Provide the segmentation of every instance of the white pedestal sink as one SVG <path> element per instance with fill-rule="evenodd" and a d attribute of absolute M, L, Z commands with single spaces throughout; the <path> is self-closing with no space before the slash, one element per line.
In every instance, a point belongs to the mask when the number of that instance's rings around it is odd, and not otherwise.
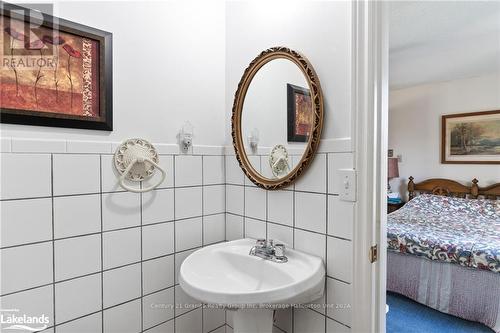
<path fill-rule="evenodd" d="M 249 255 L 249 251 L 256 244 L 254 239 L 242 239 L 218 244 L 203 248 L 195 252 L 186 258 L 181 266 L 179 280 L 181 286 L 187 294 L 207 304 L 223 305 L 236 310 L 234 317 L 234 333 L 271 333 L 273 321 L 273 306 L 282 306 L 312 302 L 323 295 L 324 289 L 325 269 L 321 258 L 290 249 L 285 252 L 289 262 L 279 263 Z"/>

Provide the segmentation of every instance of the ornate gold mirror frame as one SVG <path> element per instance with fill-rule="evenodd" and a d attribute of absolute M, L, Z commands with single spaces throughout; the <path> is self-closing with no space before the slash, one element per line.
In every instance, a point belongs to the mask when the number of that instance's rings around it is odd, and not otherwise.
<path fill-rule="evenodd" d="M 319 79 L 310 62 L 302 55 L 298 52 L 285 47 L 273 47 L 262 52 L 253 60 L 245 70 L 236 90 L 232 111 L 232 132 L 233 144 L 236 156 L 240 166 L 245 174 L 253 183 L 262 188 L 270 190 L 274 190 L 286 187 L 296 181 L 299 176 L 303 173 L 312 161 L 319 145 L 323 123 L 323 98 Z M 313 111 L 313 127 L 304 153 L 300 161 L 297 165 L 289 174 L 284 177 L 275 179 L 266 178 L 253 168 L 245 151 L 241 125 L 243 106 L 248 87 L 258 70 L 266 64 L 275 59 L 288 59 L 297 65 L 307 79 L 311 96 Z"/>

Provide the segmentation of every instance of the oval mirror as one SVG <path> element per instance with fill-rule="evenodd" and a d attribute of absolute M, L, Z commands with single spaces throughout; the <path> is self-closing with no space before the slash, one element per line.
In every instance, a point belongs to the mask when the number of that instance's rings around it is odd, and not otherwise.
<path fill-rule="evenodd" d="M 319 144 L 323 121 L 323 99 L 319 80 L 311 64 L 303 55 L 288 48 L 276 47 L 264 51 L 253 60 L 245 71 L 236 91 L 232 114 L 232 137 L 237 160 L 247 177 L 257 186 L 267 189 L 278 189 L 290 185 L 303 173 L 312 160 Z"/>

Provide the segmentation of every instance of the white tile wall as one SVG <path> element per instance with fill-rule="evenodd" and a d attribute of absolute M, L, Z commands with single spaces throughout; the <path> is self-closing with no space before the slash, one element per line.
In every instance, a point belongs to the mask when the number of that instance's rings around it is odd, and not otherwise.
<path fill-rule="evenodd" d="M 352 257 L 353 259 L 352 250 L 352 242 L 347 240 L 340 239 L 328 236 L 328 257 L 327 274 L 330 276 L 349 283 L 352 282 L 352 274 L 353 268 Z"/>
<path fill-rule="evenodd" d="M 1 262 L 1 293 L 2 295 L 51 283 L 53 278 L 52 275 L 53 266 L 52 253 L 52 242 L 42 243 L 2 249 L 0 252 Z"/>
<path fill-rule="evenodd" d="M 215 185 L 211 186 L 203 186 L 203 214 L 205 215 L 216 214 L 225 212 L 225 185 Z"/>
<path fill-rule="evenodd" d="M 196 309 L 190 312 L 175 319 L 175 324 L 177 332 L 193 333 L 198 332 L 202 332 L 203 328 L 202 327 L 202 309 Z"/>
<path fill-rule="evenodd" d="M 99 194 L 92 195 L 82 195 L 62 197 L 58 197 L 54 198 L 54 234 L 55 238 L 59 238 L 75 236 L 92 233 L 100 232 L 101 228 L 101 198 Z"/>
<path fill-rule="evenodd" d="M 306 191 L 313 192 L 326 193 L 327 185 L 327 174 L 326 170 L 327 166 L 326 158 L 326 154 L 316 154 L 313 161 L 306 172 L 298 179 L 295 185 L 295 190 L 300 191 Z"/>
<path fill-rule="evenodd" d="M 180 219 L 194 217 L 202 215 L 202 209 L 203 205 L 202 196 L 202 187 L 192 187 L 188 188 L 175 188 L 175 218 Z"/>
<path fill-rule="evenodd" d="M 136 262 L 141 260 L 141 228 L 133 228 L 131 229 L 127 229 L 103 233 L 103 268 L 107 269 Z"/>
<path fill-rule="evenodd" d="M 161 323 L 168 320 L 173 318 L 174 314 L 174 288 L 170 288 L 148 295 L 143 298 L 143 324 L 145 329 Z"/>
<path fill-rule="evenodd" d="M 228 184 L 234 184 L 243 185 L 244 183 L 244 179 L 245 177 L 241 169 L 235 156 L 233 155 L 227 155 L 225 158 L 225 170 L 226 174 L 225 176 L 227 185 Z"/>
<path fill-rule="evenodd" d="M 0 202 L 1 223 L 0 224 L 1 235 L 0 244 L 1 247 L 11 246 L 41 241 L 52 239 L 52 203 L 50 198 L 43 198 L 41 199 L 32 199 L 24 200 L 4 201 Z"/>
<path fill-rule="evenodd" d="M 226 210 L 227 212 L 236 214 L 243 215 L 244 211 L 244 199 L 245 189 L 243 186 L 231 185 L 226 185 Z"/>
<path fill-rule="evenodd" d="M 173 286 L 175 282 L 174 277 L 175 274 L 174 255 L 170 255 L 162 257 L 156 259 L 145 261 L 144 260 L 142 268 L 143 288 L 143 293 L 146 294 L 158 291 L 165 288 Z"/>
<path fill-rule="evenodd" d="M 49 322 L 48 326 L 52 326 L 54 324 L 54 320 L 53 285 L 46 286 L 12 294 L 0 298 L 0 301 L 2 305 L 2 309 L 18 309 L 28 316 L 35 316 L 37 317 L 43 314 L 49 318 Z"/>
<path fill-rule="evenodd" d="M 173 221 L 174 219 L 174 189 L 159 189 L 144 193 L 142 196 L 142 223 L 147 224 L 160 222 Z"/>
<path fill-rule="evenodd" d="M 291 226 L 293 225 L 294 205 L 294 191 L 268 191 L 268 220 L 274 222 L 284 224 Z"/>
<path fill-rule="evenodd" d="M 123 192 L 121 193 L 111 193 L 102 195 L 102 208 L 103 230 L 114 230 L 129 227 L 138 226 L 141 224 L 140 199 L 140 194 L 129 192 Z"/>
<path fill-rule="evenodd" d="M 202 185 L 202 156 L 185 156 L 181 155 L 175 157 L 176 172 L 175 173 L 175 187 L 191 186 L 195 186 Z"/>
<path fill-rule="evenodd" d="M 125 302 L 131 299 L 137 298 L 141 296 L 141 264 L 140 263 L 106 271 L 103 274 L 103 305 L 105 308 Z"/>
<path fill-rule="evenodd" d="M 54 245 L 55 255 L 55 277 L 56 281 L 64 280 L 92 273 L 100 272 L 101 268 L 101 235 L 99 234 L 80 237 L 69 238 L 55 241 Z"/>
<path fill-rule="evenodd" d="M 328 234 L 334 236 L 347 239 L 352 240 L 353 236 L 354 216 L 354 202 L 349 202 L 340 200 L 339 196 L 328 195 Z"/>
<path fill-rule="evenodd" d="M 324 316 L 312 310 L 308 309 L 299 309 L 294 312 L 294 333 L 325 333 L 325 321 Z"/>
<path fill-rule="evenodd" d="M 202 246 L 202 235 L 203 229 L 202 222 L 202 218 L 194 218 L 192 219 L 188 219 L 177 221 L 175 223 L 175 247 L 176 251 L 181 251 Z"/>
<path fill-rule="evenodd" d="M 203 245 L 207 245 L 223 241 L 225 240 L 225 231 L 226 227 L 225 222 L 225 213 L 207 216 L 203 216 L 203 234 L 204 238 L 203 241 Z"/>
<path fill-rule="evenodd" d="M 249 218 L 245 218 L 245 237 L 250 238 L 257 239 L 261 239 L 266 238 L 266 222 Z"/>
<path fill-rule="evenodd" d="M 289 247 L 293 247 L 293 228 L 291 227 L 272 223 L 268 223 L 267 226 L 267 238 L 276 240 L 281 242 L 285 244 Z"/>
<path fill-rule="evenodd" d="M 196 303 L 178 287 L 178 271 L 183 260 L 197 248 L 222 241 L 248 237 L 267 237 L 279 240 L 291 247 L 320 256 L 327 262 L 328 277 L 326 303 L 350 304 L 352 297 L 352 233 L 354 204 L 340 201 L 336 193 L 335 169 L 353 167 L 352 153 L 319 154 L 310 169 L 296 185 L 281 191 L 264 191 L 246 180 L 234 156 L 160 155 L 160 162 L 167 171 L 167 178 L 157 190 L 142 194 L 129 193 L 118 187 L 111 154 L 85 151 L 87 145 L 71 145 L 71 154 L 52 153 L 2 153 L 1 225 L 2 285 L 0 297 L 2 304 L 15 304 L 24 309 L 49 313 L 52 325 L 56 323 L 56 333 L 86 330 L 100 332 L 174 332 L 174 325 L 177 333 L 232 331 L 226 324 L 225 311 L 206 309 L 179 309 L 174 312 L 173 303 Z M 277 324 L 283 332 L 347 332 L 351 323 L 351 310 L 329 308 L 325 317 L 319 312 L 307 309 L 281 312 Z M 29 177 L 25 165 L 35 166 L 39 172 L 36 177 Z M 37 263 L 25 268 L 14 264 L 19 260 L 29 260 Z M 75 167 L 81 176 L 74 182 Z"/>
<path fill-rule="evenodd" d="M 265 220 L 267 215 L 266 211 L 267 191 L 261 189 L 256 187 L 250 187 L 246 186 L 244 195 L 245 199 L 244 203 L 245 205 L 245 216 L 251 217 L 257 219 Z"/>
<path fill-rule="evenodd" d="M 295 229 L 294 232 L 294 244 L 295 248 L 302 251 L 325 259 L 326 249 L 326 236 L 318 233 Z"/>
<path fill-rule="evenodd" d="M 143 259 L 148 259 L 169 254 L 174 253 L 174 229 L 175 227 L 173 222 L 157 224 L 143 227 L 143 251 Z"/>
<path fill-rule="evenodd" d="M 72 333 L 95 332 L 100 332 L 102 327 L 102 313 L 96 313 L 91 315 L 80 318 L 61 325 L 57 327 L 57 333 Z"/>
<path fill-rule="evenodd" d="M 73 194 L 96 193 L 100 192 L 100 159 L 99 155 L 75 154 L 55 154 L 53 157 L 53 168 L 54 176 L 53 183 L 54 195 L 68 195 Z"/>
<path fill-rule="evenodd" d="M 121 305 L 104 310 L 103 316 L 103 320 L 104 332 L 109 333 L 135 333 L 141 331 L 141 300 L 136 300 Z"/>
<path fill-rule="evenodd" d="M 295 192 L 295 227 L 301 228 L 321 233 L 326 233 L 326 208 L 327 206 L 326 195 L 322 194 L 311 193 Z"/>
<path fill-rule="evenodd" d="M 327 309 L 327 314 L 328 316 L 345 325 L 351 326 L 352 320 L 352 285 L 347 283 L 330 278 L 327 278 L 327 297 L 328 303 L 333 305 Z"/>
<path fill-rule="evenodd" d="M 226 240 L 233 240 L 243 238 L 244 232 L 244 228 L 243 217 L 234 215 L 232 214 L 226 214 Z"/>
<path fill-rule="evenodd" d="M 56 324 L 60 323 L 98 311 L 102 308 L 101 279 L 101 273 L 57 283 L 55 286 L 55 312 Z"/>
<path fill-rule="evenodd" d="M 45 197 L 51 195 L 51 155 L 47 154 L 27 154 L 1 153 L 1 171 L 0 178 L 1 180 L 0 197 L 2 199 Z"/>
<path fill-rule="evenodd" d="M 170 320 L 162 324 L 155 326 L 150 329 L 149 329 L 144 332 L 153 333 L 174 333 L 175 328 L 174 325 L 174 320 Z"/>
<path fill-rule="evenodd" d="M 203 185 L 225 184 L 225 156 L 203 156 Z"/>

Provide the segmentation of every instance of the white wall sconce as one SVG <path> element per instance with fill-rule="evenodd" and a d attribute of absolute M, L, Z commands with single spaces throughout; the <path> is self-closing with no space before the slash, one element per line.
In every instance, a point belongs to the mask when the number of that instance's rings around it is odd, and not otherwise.
<path fill-rule="evenodd" d="M 182 152 L 187 153 L 192 145 L 193 136 L 194 136 L 193 132 L 194 128 L 192 124 L 188 121 L 186 121 L 183 126 L 178 135 L 179 144 Z"/>
<path fill-rule="evenodd" d="M 254 128 L 251 132 L 247 139 L 248 140 L 248 144 L 253 152 L 255 153 L 257 151 L 259 140 L 259 130 L 256 128 Z"/>

